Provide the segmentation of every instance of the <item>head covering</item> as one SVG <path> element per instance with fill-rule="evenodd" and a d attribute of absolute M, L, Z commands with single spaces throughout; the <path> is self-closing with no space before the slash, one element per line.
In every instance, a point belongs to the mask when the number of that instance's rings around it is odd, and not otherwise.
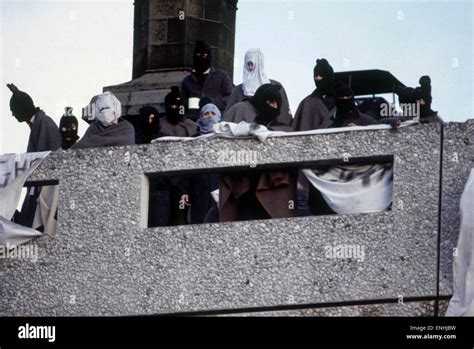
<path fill-rule="evenodd" d="M 104 93 L 99 95 L 98 94 L 95 104 L 95 117 L 104 127 L 108 127 L 117 122 L 121 115 L 121 103 L 113 93 L 108 91 Z"/>
<path fill-rule="evenodd" d="M 275 85 L 269 84 L 262 84 L 257 90 L 255 94 L 250 101 L 255 107 L 258 111 L 258 114 L 255 120 L 256 122 L 265 126 L 276 118 L 280 114 L 282 99 L 280 92 L 280 87 Z M 276 109 L 270 106 L 267 102 L 273 100 L 277 102 L 278 106 Z"/>
<path fill-rule="evenodd" d="M 316 64 L 313 71 L 313 77 L 320 76 L 322 77 L 322 80 L 315 80 L 317 91 L 317 95 L 334 95 L 334 71 L 330 64 L 325 58 L 320 58 L 322 59 L 317 59 Z"/>
<path fill-rule="evenodd" d="M 78 132 L 78 121 L 76 117 L 72 114 L 73 108 L 71 107 L 66 107 L 63 115 L 60 120 L 59 128 L 61 136 L 62 142 L 62 149 L 69 149 L 79 138 L 77 134 Z"/>
<path fill-rule="evenodd" d="M 202 74 L 211 67 L 212 61 L 212 55 L 211 48 L 207 42 L 203 40 L 196 40 L 195 44 L 193 56 L 193 65 L 195 70 L 198 74 Z M 203 57 L 203 54 L 207 54 L 206 58 Z"/>
<path fill-rule="evenodd" d="M 341 114 L 348 113 L 352 112 L 356 106 L 354 98 L 354 93 L 351 87 L 343 83 L 341 83 L 336 86 L 336 102 L 335 102 L 337 109 L 337 114 Z M 352 97 L 348 99 L 343 99 L 342 97 Z"/>
<path fill-rule="evenodd" d="M 243 85 L 242 83 L 243 94 L 246 96 L 253 96 L 259 87 L 264 84 L 270 83 L 270 79 L 266 75 L 264 72 L 264 58 L 263 54 L 260 49 L 256 48 L 257 49 L 249 49 L 246 53 L 244 58 L 243 77 Z M 248 67 L 248 62 L 253 62 L 253 68 L 251 72 Z"/>
<path fill-rule="evenodd" d="M 66 127 L 73 124 L 77 126 L 76 127 L 78 126 L 78 120 L 73 114 L 73 108 L 71 107 L 65 107 L 65 112 L 61 118 L 60 121 L 60 130 L 62 127 Z"/>
<path fill-rule="evenodd" d="M 165 104 L 166 120 L 175 125 L 182 121 L 184 113 L 183 102 L 182 96 L 181 96 L 179 87 L 173 86 L 170 93 L 165 96 Z"/>
<path fill-rule="evenodd" d="M 422 118 L 430 116 L 437 113 L 431 109 L 432 98 L 431 93 L 431 80 L 429 76 L 422 76 L 419 80 L 420 86 L 416 88 L 406 87 L 399 88 L 395 91 L 399 97 L 399 104 L 414 104 L 418 102 L 422 99 L 426 103 L 423 105 L 419 104 L 420 117 Z"/>
<path fill-rule="evenodd" d="M 221 113 L 217 106 L 211 103 L 204 105 L 200 112 L 200 116 L 196 123 L 199 127 L 200 133 L 205 134 L 213 132 L 213 125 L 219 123 L 221 120 Z M 211 110 L 215 114 L 211 117 L 204 115 Z"/>
<path fill-rule="evenodd" d="M 140 115 L 139 116 L 139 124 L 140 128 L 144 135 L 150 136 L 157 132 L 159 128 L 159 114 L 156 108 L 149 106 L 143 106 L 139 111 Z M 150 115 L 154 115 L 154 117 L 150 119 Z"/>
<path fill-rule="evenodd" d="M 10 109 L 14 117 L 20 122 L 29 122 L 33 116 L 40 110 L 35 107 L 32 98 L 28 94 L 24 92 L 19 90 L 14 84 L 7 84 L 7 86 L 13 94 L 10 100 Z"/>
<path fill-rule="evenodd" d="M 431 109 L 432 98 L 431 91 L 431 80 L 429 76 L 422 76 L 419 81 L 420 85 L 416 90 L 420 91 L 419 92 L 420 99 L 423 99 L 424 103 L 426 104 L 420 105 L 420 118 L 425 118 L 437 113 Z"/>

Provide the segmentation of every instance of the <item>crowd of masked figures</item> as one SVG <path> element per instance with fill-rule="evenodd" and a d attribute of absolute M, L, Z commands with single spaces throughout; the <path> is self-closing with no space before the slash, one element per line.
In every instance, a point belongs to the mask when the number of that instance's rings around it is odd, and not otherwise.
<path fill-rule="evenodd" d="M 121 102 L 110 91 L 94 96 L 83 112 L 82 119 L 89 124 L 83 138 L 78 137 L 78 119 L 73 115 L 72 108 L 67 107 L 58 127 L 46 113 L 35 105 L 31 97 L 13 84 L 7 85 L 11 92 L 10 108 L 17 121 L 27 123 L 31 129 L 26 152 L 35 152 L 61 149 L 77 149 L 150 143 L 154 139 L 167 136 L 194 137 L 214 132 L 212 127 L 222 121 L 237 123 L 246 122 L 277 131 L 291 132 L 343 127 L 364 126 L 385 123 L 396 129 L 402 121 L 415 118 L 421 122 L 443 122 L 431 107 L 431 79 L 427 76 L 421 77 L 417 88 L 404 87 L 397 90 L 400 103 L 413 103 L 419 115 L 401 115 L 394 117 L 381 117 L 376 113 L 362 112 L 356 102 L 351 87 L 343 83 L 335 83 L 335 74 L 329 62 L 323 58 L 316 60 L 312 78 L 316 86 L 315 90 L 301 101 L 294 116 L 290 110 L 287 94 L 281 83 L 268 77 L 265 72 L 263 53 L 258 49 L 250 49 L 245 53 L 243 82 L 235 87 L 226 72 L 213 67 L 211 47 L 205 41 L 197 40 L 193 54 L 193 70 L 183 80 L 180 87 L 174 85 L 164 99 L 165 113 L 160 113 L 151 105 L 143 105 L 138 116 L 122 116 Z M 340 207 L 352 205 L 343 203 L 328 205 L 328 195 L 311 184 L 298 168 L 279 168 L 265 171 L 252 170 L 223 173 L 197 173 L 193 175 L 169 177 L 154 177 L 150 179 L 149 226 L 157 226 L 289 217 L 308 214 L 325 214 L 347 212 Z M 369 183 L 374 173 L 390 174 L 391 164 L 377 164 L 377 168 L 360 166 L 354 167 L 320 168 L 315 171 L 320 177 L 329 176 L 326 180 L 346 184 L 357 178 Z M 15 215 L 15 221 L 26 226 L 31 226 L 40 187 L 29 191 L 19 214 Z M 378 208 L 389 209 L 391 204 L 384 200 Z"/>

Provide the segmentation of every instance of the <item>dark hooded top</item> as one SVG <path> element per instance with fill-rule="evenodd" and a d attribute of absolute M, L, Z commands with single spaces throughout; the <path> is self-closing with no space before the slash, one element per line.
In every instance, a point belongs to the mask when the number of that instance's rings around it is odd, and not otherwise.
<path fill-rule="evenodd" d="M 100 147 L 119 146 L 135 144 L 135 132 L 131 123 L 123 119 L 119 119 L 119 122 L 108 127 L 104 127 L 100 122 L 96 120 L 89 126 L 84 135 L 77 143 L 72 146 L 72 149 L 93 148 Z"/>
<path fill-rule="evenodd" d="M 285 90 L 283 86 L 278 81 L 270 79 L 270 83 L 280 88 L 281 100 L 281 112 L 277 119 L 281 124 L 290 125 L 292 121 L 292 117 L 289 104 L 288 98 Z M 251 99 L 251 96 L 245 96 L 243 93 L 242 84 L 235 86 L 229 98 L 224 114 L 228 112 L 231 107 L 240 102 Z"/>
<path fill-rule="evenodd" d="M 189 119 L 184 119 L 180 122 L 176 124 L 169 122 L 165 116 L 160 119 L 160 125 L 161 129 L 160 134 L 163 137 L 169 136 L 180 137 L 194 137 L 198 132 L 198 128 L 195 122 Z"/>
<path fill-rule="evenodd" d="M 29 137 L 27 148 L 27 152 L 31 152 L 52 151 L 59 149 L 61 146 L 61 138 L 59 129 L 53 120 L 48 116 L 40 109 L 35 115 L 34 123 L 30 124 L 31 131 Z"/>
<path fill-rule="evenodd" d="M 334 104 L 334 96 L 327 96 L 324 98 L 314 93 L 304 98 L 299 105 L 291 125 L 295 131 L 305 131 L 328 128 L 332 124 L 331 117 L 335 111 L 335 107 L 328 109 L 324 99 L 332 99 L 332 104 Z"/>
<path fill-rule="evenodd" d="M 295 116 L 291 125 L 295 131 L 305 131 L 328 128 L 331 124 L 331 117 L 335 111 L 335 89 L 334 78 L 335 76 L 333 68 L 325 58 L 316 59 L 316 64 L 313 71 L 313 79 L 317 76 L 321 76 L 323 80 L 314 80 L 316 87 L 312 94 L 303 99 L 300 103 L 296 112 Z"/>
<path fill-rule="evenodd" d="M 224 116 L 224 121 L 239 123 L 243 121 L 250 123 L 256 123 L 264 126 L 271 130 L 290 132 L 293 130 L 290 126 L 279 121 L 278 117 L 281 113 L 282 98 L 280 86 L 276 86 L 270 83 L 261 85 L 250 99 L 238 103 L 231 107 Z M 272 100 L 278 103 L 277 109 L 270 107 L 267 103 L 268 100 Z"/>
<path fill-rule="evenodd" d="M 233 89 L 233 85 L 227 73 L 222 70 L 214 68 L 210 68 L 210 71 L 205 80 L 203 86 L 201 86 L 195 73 L 192 73 L 182 80 L 181 93 L 184 99 L 185 106 L 187 107 L 189 98 L 193 97 L 202 98 L 207 97 L 211 99 L 212 103 L 216 105 L 223 114 L 226 107 L 228 99 L 231 94 Z M 199 110 L 189 112 L 189 117 L 196 121 L 199 116 Z"/>

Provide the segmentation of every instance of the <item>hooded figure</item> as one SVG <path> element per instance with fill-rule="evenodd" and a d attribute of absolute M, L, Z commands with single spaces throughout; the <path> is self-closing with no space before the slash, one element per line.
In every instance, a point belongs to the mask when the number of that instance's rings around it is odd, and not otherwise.
<path fill-rule="evenodd" d="M 32 98 L 26 93 L 19 90 L 14 84 L 7 84 L 7 86 L 13 94 L 10 100 L 10 108 L 13 115 L 19 122 L 26 122 L 30 127 L 31 131 L 29 137 L 27 148 L 27 152 L 53 151 L 59 149 L 61 145 L 61 139 L 58 127 L 52 119 L 48 116 L 39 108 L 35 107 Z"/>
<path fill-rule="evenodd" d="M 160 135 L 160 130 L 159 113 L 154 107 L 150 106 L 143 106 L 140 110 L 138 129 L 136 131 L 136 144 L 146 144 L 151 143 L 152 140 L 158 138 Z"/>
<path fill-rule="evenodd" d="M 77 143 L 72 146 L 72 149 L 91 148 L 99 147 L 118 146 L 135 144 L 135 133 L 132 124 L 125 120 L 120 118 L 121 114 L 121 103 L 112 92 L 106 92 L 97 96 L 94 107 L 95 119 L 86 131 L 84 135 Z"/>
<path fill-rule="evenodd" d="M 59 128 L 61 136 L 62 142 L 62 146 L 61 144 L 62 149 L 66 150 L 76 143 L 79 138 L 78 133 L 78 121 L 76 117 L 72 113 L 73 107 L 66 107 L 64 115 L 60 118 L 60 124 Z"/>
<path fill-rule="evenodd" d="M 420 86 L 416 89 L 418 92 L 420 98 L 418 102 L 420 105 L 420 123 L 438 122 L 443 123 L 442 119 L 438 116 L 437 112 L 431 109 L 432 100 L 431 89 L 431 80 L 429 76 L 422 76 L 419 80 Z"/>
<path fill-rule="evenodd" d="M 183 99 L 177 86 L 171 87 L 171 92 L 165 96 L 165 117 L 160 118 L 160 124 L 161 130 L 160 132 L 161 136 L 190 137 L 194 136 L 197 132 L 197 126 L 193 121 L 184 117 L 185 111 L 184 113 L 185 108 L 183 104 Z"/>
<path fill-rule="evenodd" d="M 342 83 L 337 86 L 336 91 L 336 112 L 333 119 L 333 123 L 331 127 L 365 126 L 375 124 L 379 123 L 374 119 L 368 115 L 361 113 L 358 109 L 354 97 L 354 93 L 350 86 Z"/>
<path fill-rule="evenodd" d="M 316 87 L 312 94 L 303 99 L 298 108 L 292 122 L 292 126 L 295 131 L 304 131 L 327 128 L 331 125 L 331 116 L 335 110 L 334 70 L 326 59 L 322 58 L 317 60 L 313 72 L 313 76 Z"/>
<path fill-rule="evenodd" d="M 218 124 L 221 120 L 221 112 L 214 104 L 210 103 L 203 106 L 200 112 L 200 117 L 198 121 L 197 120 L 197 125 L 199 129 L 199 134 L 207 134 L 213 132 L 213 125 Z"/>
<path fill-rule="evenodd" d="M 60 148 L 61 144 L 61 139 L 58 127 L 52 119 L 48 116 L 39 108 L 35 107 L 32 98 L 26 93 L 20 90 L 13 84 L 7 84 L 7 86 L 13 94 L 10 100 L 10 108 L 13 115 L 19 122 L 26 122 L 31 129 L 27 147 L 27 152 L 31 152 L 54 151 Z M 37 206 L 37 202 L 40 192 L 40 188 L 36 187 L 31 187 L 26 196 L 22 205 L 21 212 L 19 216 L 18 223 L 27 227 L 32 227 Z"/>
<path fill-rule="evenodd" d="M 149 227 L 181 225 L 186 224 L 187 206 L 179 201 L 182 194 L 181 188 L 186 185 L 186 179 L 183 177 L 160 177 L 152 178 L 150 182 Z M 197 133 L 197 124 L 191 120 L 184 117 L 184 111 L 183 100 L 180 94 L 179 87 L 171 87 L 171 92 L 165 96 L 165 116 L 160 119 L 160 136 L 189 137 L 194 137 Z"/>
<path fill-rule="evenodd" d="M 234 88 L 231 95 L 228 100 L 226 110 L 225 108 L 224 116 L 231 107 L 237 103 L 250 99 L 254 96 L 257 90 L 261 85 L 270 83 L 279 87 L 280 87 L 281 101 L 281 112 L 278 118 L 279 122 L 286 125 L 291 125 L 292 117 L 286 92 L 282 85 L 277 81 L 268 78 L 264 72 L 264 59 L 263 54 L 260 49 L 250 49 L 245 53 L 243 72 L 243 83 Z"/>
<path fill-rule="evenodd" d="M 255 94 L 252 98 L 236 104 L 228 110 L 224 117 L 224 121 L 239 123 L 242 121 L 249 123 L 256 123 L 264 126 L 272 130 L 290 132 L 294 130 L 291 127 L 279 121 L 278 117 L 281 111 L 282 99 L 279 86 L 271 84 L 264 84 L 258 88 Z"/>
<path fill-rule="evenodd" d="M 233 89 L 233 85 L 227 73 L 221 70 L 212 67 L 212 52 L 208 42 L 201 40 L 196 41 L 193 56 L 193 69 L 192 73 L 183 79 L 181 89 L 184 104 L 187 108 L 187 116 L 196 122 L 199 117 L 199 100 L 207 96 L 219 109 L 223 113 L 226 107 L 227 101 Z"/>
<path fill-rule="evenodd" d="M 432 122 L 438 122 L 443 123 L 442 119 L 437 114 L 437 112 L 431 109 L 432 98 L 431 93 L 431 80 L 429 76 L 422 76 L 419 81 L 420 86 L 416 88 L 406 87 L 399 88 L 396 92 L 399 98 L 399 103 L 403 110 L 405 119 L 409 119 L 414 118 L 423 123 Z"/>

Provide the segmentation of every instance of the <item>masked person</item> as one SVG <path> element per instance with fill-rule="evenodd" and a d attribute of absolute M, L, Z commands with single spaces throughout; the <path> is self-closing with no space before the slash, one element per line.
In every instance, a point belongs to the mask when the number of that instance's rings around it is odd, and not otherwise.
<path fill-rule="evenodd" d="M 260 49 L 249 49 L 246 53 L 244 58 L 243 77 L 243 83 L 234 88 L 229 98 L 224 114 L 234 105 L 239 102 L 250 99 L 254 96 L 257 90 L 261 85 L 270 83 L 279 87 L 279 89 L 281 96 L 281 112 L 277 119 L 282 124 L 290 125 L 292 121 L 292 118 L 287 95 L 285 90 L 280 82 L 268 78 L 264 71 L 264 56 Z"/>
<path fill-rule="evenodd" d="M 408 119 L 413 118 L 418 120 L 422 123 L 427 123 L 434 122 L 443 123 L 443 120 L 438 116 L 437 112 L 431 109 L 432 98 L 431 91 L 431 80 L 429 76 L 422 76 L 419 80 L 420 86 L 416 88 L 406 87 L 400 88 L 396 91 L 399 97 L 399 103 L 401 108 L 404 112 L 404 117 Z"/>
<path fill-rule="evenodd" d="M 317 60 L 313 71 L 313 75 L 316 88 L 313 93 L 302 100 L 297 110 L 291 125 L 295 131 L 304 131 L 328 128 L 331 124 L 331 116 L 335 110 L 334 70 L 326 59 L 322 58 Z"/>
<path fill-rule="evenodd" d="M 78 132 L 78 121 L 76 117 L 72 113 L 73 108 L 66 106 L 64 115 L 61 117 L 59 129 L 61 136 L 62 143 L 61 148 L 64 150 L 70 149 L 77 141 L 79 139 Z"/>
<path fill-rule="evenodd" d="M 226 107 L 227 101 L 233 89 L 233 85 L 227 73 L 222 70 L 212 67 L 212 54 L 210 46 L 206 41 L 196 40 L 193 56 L 193 69 L 190 75 L 183 79 L 181 89 L 184 100 L 184 104 L 187 108 L 187 117 L 192 119 L 193 121 L 197 121 L 199 114 L 199 100 L 208 96 L 219 109 L 223 113 Z"/>
<path fill-rule="evenodd" d="M 160 132 L 161 136 L 190 137 L 196 135 L 197 131 L 197 127 L 194 121 L 185 118 L 185 109 L 183 103 L 183 99 L 177 86 L 171 87 L 171 92 L 165 96 L 165 117 L 160 118 L 160 124 L 161 130 Z"/>
<path fill-rule="evenodd" d="M 83 137 L 77 143 L 72 146 L 72 149 L 76 149 L 102 147 L 130 145 L 135 144 L 135 132 L 131 123 L 121 118 L 121 103 L 113 93 L 108 92 L 98 95 L 95 99 L 94 107 L 95 121 L 90 124 Z"/>
<path fill-rule="evenodd" d="M 26 122 L 31 129 L 27 147 L 27 152 L 53 151 L 59 149 L 61 145 L 61 139 L 58 127 L 52 119 L 48 116 L 39 108 L 35 107 L 33 100 L 28 94 L 20 90 L 13 84 L 7 84 L 7 86 L 13 94 L 10 100 L 10 108 L 13 115 L 19 122 Z"/>
<path fill-rule="evenodd" d="M 26 93 L 20 90 L 13 84 L 6 84 L 12 93 L 10 100 L 10 110 L 19 123 L 26 122 L 30 128 L 30 133 L 27 146 L 27 152 L 31 152 L 54 151 L 60 148 L 61 144 L 61 139 L 58 127 L 52 119 L 48 116 L 39 108 L 35 106 L 31 97 Z M 37 201 L 41 191 L 41 187 L 29 187 L 27 194 L 25 197 L 20 213 L 15 221 L 20 224 L 27 227 L 32 227 L 37 209 Z"/>
<path fill-rule="evenodd" d="M 203 106 L 200 112 L 200 117 L 197 123 L 200 135 L 208 134 L 213 132 L 213 125 L 220 123 L 221 119 L 221 113 L 219 109 L 214 104 L 210 103 Z"/>
<path fill-rule="evenodd" d="M 364 126 L 378 124 L 378 122 L 370 116 L 362 113 L 358 109 L 354 99 L 354 91 L 347 85 L 342 83 L 337 86 L 336 91 L 336 111 L 334 115 L 333 122 L 331 126 L 332 128 L 341 127 L 360 126 Z"/>
<path fill-rule="evenodd" d="M 180 201 L 181 188 L 183 184 L 183 177 L 173 176 L 175 177 L 156 177 L 150 181 L 149 227 L 164 226 L 170 226 L 187 224 L 187 212 L 188 208 L 184 203 Z M 165 97 L 165 116 L 160 119 L 160 136 L 164 137 L 168 136 L 181 137 L 192 137 L 196 136 L 198 129 L 196 123 L 189 119 L 185 118 L 183 99 L 177 86 L 173 86 L 170 91 Z"/>
<path fill-rule="evenodd" d="M 271 130 L 280 131 L 291 132 L 293 129 L 289 126 L 280 122 L 278 119 L 281 111 L 282 99 L 279 86 L 271 84 L 262 84 L 257 90 L 254 96 L 250 99 L 236 104 L 230 108 L 224 117 L 224 121 L 239 123 L 242 121 L 249 123 L 256 123 L 264 126 Z"/>
<path fill-rule="evenodd" d="M 160 135 L 160 130 L 159 113 L 154 107 L 150 106 L 145 106 L 140 109 L 139 122 L 136 132 L 135 140 L 136 144 L 146 144 L 151 143 L 152 140 L 158 138 Z"/>

